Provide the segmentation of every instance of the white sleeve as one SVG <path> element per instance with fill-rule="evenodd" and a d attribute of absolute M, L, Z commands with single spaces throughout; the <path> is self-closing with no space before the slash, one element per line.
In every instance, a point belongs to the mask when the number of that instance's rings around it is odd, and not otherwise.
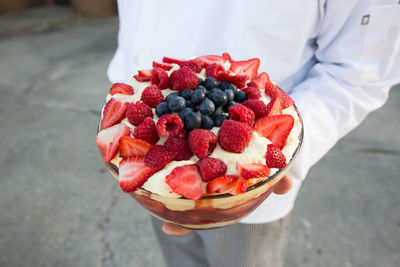
<path fill-rule="evenodd" d="M 400 82 L 400 2 L 396 0 L 382 1 L 353 1 L 352 7 L 341 2 L 349 0 L 335 0 L 326 2 L 320 30 L 316 43 L 316 51 L 315 56 L 317 63 L 312 67 L 305 80 L 291 90 L 290 94 L 302 114 L 304 125 L 304 142 L 300 155 L 290 173 L 296 178 L 304 179 L 309 169 L 331 149 L 338 140 L 360 124 L 368 113 L 382 106 L 387 99 L 390 87 Z"/>

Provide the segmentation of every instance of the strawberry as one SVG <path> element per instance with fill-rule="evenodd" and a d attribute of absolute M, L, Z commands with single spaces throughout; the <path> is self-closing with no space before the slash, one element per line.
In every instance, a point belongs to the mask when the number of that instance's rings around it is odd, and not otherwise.
<path fill-rule="evenodd" d="M 161 116 L 161 118 L 157 121 L 156 128 L 156 129 L 158 133 L 161 137 L 167 138 L 172 137 L 181 137 L 181 138 L 185 136 L 184 126 L 184 122 L 182 120 L 178 115 L 172 114 L 165 114 Z"/>
<path fill-rule="evenodd" d="M 179 69 L 172 72 L 169 81 L 169 87 L 173 90 L 181 91 L 185 89 L 193 89 L 198 85 L 198 81 L 199 81 L 198 77 L 193 71 L 193 70 L 186 66 L 184 66 Z"/>
<path fill-rule="evenodd" d="M 221 146 L 221 147 L 230 152 L 241 153 L 247 146 L 251 139 L 252 135 L 252 129 L 248 124 L 232 120 L 224 120 L 218 133 L 218 142 Z"/>
<path fill-rule="evenodd" d="M 119 167 L 119 182 L 122 190 L 128 193 L 136 191 L 140 187 L 156 172 L 154 168 L 145 165 L 143 157 L 131 157 L 124 159 L 120 162 Z"/>
<path fill-rule="evenodd" d="M 144 77 L 151 77 L 152 70 L 138 70 L 138 72 L 139 76 Z"/>
<path fill-rule="evenodd" d="M 158 87 L 157 85 L 153 85 L 146 87 L 143 91 L 141 97 L 141 101 L 142 101 L 146 104 L 152 108 L 156 108 L 156 106 L 160 103 L 164 101 L 164 97 L 161 91 Z"/>
<path fill-rule="evenodd" d="M 212 153 L 216 146 L 217 142 L 217 136 L 212 132 L 208 130 L 202 129 L 195 129 L 190 132 L 188 140 L 191 151 L 200 159 L 202 159 L 208 156 Z"/>
<path fill-rule="evenodd" d="M 253 79 L 257 76 L 258 70 L 260 64 L 260 60 L 257 58 L 247 60 L 243 61 L 233 61 L 231 62 L 230 71 L 237 74 L 244 75 L 248 75 L 248 79 Z"/>
<path fill-rule="evenodd" d="M 258 88 L 259 89 L 263 89 L 265 88 L 265 84 L 270 81 L 269 75 L 265 72 L 262 72 L 255 78 L 251 80 L 247 86 L 252 87 Z"/>
<path fill-rule="evenodd" d="M 167 71 L 171 69 L 173 67 L 172 65 L 168 63 L 160 62 L 153 61 L 153 65 L 152 63 L 153 68 L 161 68 Z"/>
<path fill-rule="evenodd" d="M 202 72 L 201 71 L 204 65 L 203 62 L 195 60 L 186 60 L 188 61 L 184 61 L 180 66 L 181 67 L 186 66 L 193 70 L 196 73 Z"/>
<path fill-rule="evenodd" d="M 165 69 L 161 68 L 154 68 L 151 72 L 151 83 L 157 85 L 162 91 L 162 89 L 166 89 L 168 87 L 169 79 L 168 73 L 167 73 Z"/>
<path fill-rule="evenodd" d="M 162 58 L 163 63 L 176 64 L 181 65 L 184 61 L 185 60 L 171 58 L 169 57 L 163 57 L 163 60 Z"/>
<path fill-rule="evenodd" d="M 206 187 L 207 193 L 223 193 L 232 188 L 235 182 L 238 177 L 231 175 L 225 175 L 218 177 L 208 182 Z"/>
<path fill-rule="evenodd" d="M 128 105 L 127 103 L 123 103 L 112 98 L 106 103 L 106 104 L 103 110 L 103 116 L 101 122 L 101 129 L 105 129 L 110 127 L 120 122 L 125 116 Z"/>
<path fill-rule="evenodd" d="M 271 100 L 268 104 L 266 109 L 267 113 L 267 116 L 275 115 L 279 115 L 282 114 L 282 99 L 280 94 L 278 94 L 273 98 L 271 98 Z"/>
<path fill-rule="evenodd" d="M 233 186 L 229 193 L 233 195 L 237 195 L 246 192 L 248 185 L 247 180 L 242 177 L 240 177 L 233 182 Z"/>
<path fill-rule="evenodd" d="M 145 157 L 145 164 L 148 166 L 153 167 L 158 170 L 160 170 L 165 167 L 166 164 L 173 160 L 176 156 L 178 152 L 173 151 L 169 151 L 165 146 L 160 145 L 156 145 L 152 147 L 151 147 L 149 151 L 147 153 Z"/>
<path fill-rule="evenodd" d="M 149 151 L 152 146 L 152 145 L 145 141 L 139 139 L 135 139 L 129 136 L 122 136 L 119 141 L 120 147 L 119 152 L 120 150 L 120 155 L 123 159 L 124 158 L 135 156 L 139 156 L 144 157 L 148 151 Z"/>
<path fill-rule="evenodd" d="M 255 119 L 258 119 L 263 117 L 267 115 L 267 107 L 263 101 L 261 100 L 254 99 L 250 99 L 243 102 L 242 104 L 253 111 L 255 115 Z"/>
<path fill-rule="evenodd" d="M 252 178 L 266 177 L 269 175 L 270 171 L 269 167 L 263 164 L 257 163 L 237 163 L 237 169 L 239 173 L 240 176 L 247 179 Z"/>
<path fill-rule="evenodd" d="M 225 174 L 227 170 L 227 166 L 222 160 L 215 158 L 209 157 L 205 157 L 207 158 L 202 159 L 197 162 L 198 167 L 199 166 L 201 174 L 202 174 L 202 180 L 206 182 L 220 176 L 225 175 Z"/>
<path fill-rule="evenodd" d="M 136 74 L 136 75 L 133 76 L 133 78 L 134 78 L 139 82 L 147 82 L 151 80 L 151 79 L 150 75 L 149 77 L 143 77 Z"/>
<path fill-rule="evenodd" d="M 200 172 L 198 167 L 195 163 L 190 165 L 185 165 L 174 168 L 170 174 L 165 177 L 165 182 L 171 187 L 172 191 L 183 196 L 187 198 L 196 200 L 201 198 L 202 194 L 202 181 Z"/>
<path fill-rule="evenodd" d="M 117 94 L 121 94 L 132 95 L 134 94 L 132 86 L 129 85 L 124 83 L 115 83 L 111 86 L 110 90 L 110 94 L 112 95 Z"/>
<path fill-rule="evenodd" d="M 223 57 L 216 55 L 208 55 L 206 56 L 201 56 L 194 59 L 197 61 L 199 61 L 203 63 L 205 67 L 209 67 L 208 66 L 214 63 L 222 64 L 226 62 L 227 60 Z"/>
<path fill-rule="evenodd" d="M 185 160 L 189 160 L 192 156 L 193 154 L 188 143 L 186 139 L 177 137 L 172 137 L 168 138 L 164 145 L 170 151 L 178 152 L 176 157 L 173 159 L 177 161 Z"/>
<path fill-rule="evenodd" d="M 225 52 L 222 54 L 222 56 L 223 58 L 229 61 L 232 61 L 231 55 L 229 53 Z"/>
<path fill-rule="evenodd" d="M 130 132 L 130 128 L 122 123 L 120 123 L 106 129 L 100 131 L 97 135 L 96 139 L 96 143 L 101 151 L 103 155 L 103 162 L 108 163 L 113 159 L 117 153 L 119 148 L 119 139 L 124 136 L 128 136 Z"/>
<path fill-rule="evenodd" d="M 145 141 L 153 145 L 156 144 L 159 139 L 158 133 L 157 132 L 155 123 L 152 118 L 148 117 L 147 117 L 141 124 L 134 128 L 133 135 L 136 139 L 140 139 Z"/>
<path fill-rule="evenodd" d="M 229 76 L 228 80 L 227 81 L 232 83 L 236 85 L 238 89 L 239 88 L 243 88 L 245 85 L 248 79 L 248 76 L 246 75 L 235 75 L 233 76 Z"/>
<path fill-rule="evenodd" d="M 261 96 L 261 91 L 258 89 L 254 87 L 247 87 L 240 90 L 244 91 L 247 95 L 249 100 L 250 99 L 259 99 Z"/>
<path fill-rule="evenodd" d="M 285 109 L 289 107 L 294 104 L 294 102 L 290 97 L 289 95 L 288 95 L 282 90 L 277 86 L 270 81 L 269 80 L 266 84 L 265 89 L 265 93 L 272 99 L 273 99 L 278 95 L 280 95 L 281 96 L 282 108 Z"/>
<path fill-rule="evenodd" d="M 267 138 L 276 146 L 280 149 L 284 147 L 287 138 L 290 133 L 294 123 L 294 119 L 291 115 L 283 114 L 281 115 L 276 115 L 264 117 L 258 120 L 254 123 L 253 127 L 256 132 L 262 136 Z"/>
<path fill-rule="evenodd" d="M 282 151 L 272 144 L 268 144 L 267 148 L 266 157 L 266 165 L 271 168 L 278 168 L 280 169 L 285 167 L 286 165 L 286 158 Z"/>
<path fill-rule="evenodd" d="M 250 109 L 241 104 L 238 104 L 231 106 L 229 109 L 228 117 L 232 119 L 233 120 L 242 122 L 247 124 L 251 126 L 253 123 L 255 119 L 255 115 L 253 111 Z"/>
<path fill-rule="evenodd" d="M 217 78 L 218 77 L 218 73 L 222 71 L 223 72 L 225 72 L 225 70 L 223 66 L 220 64 L 214 63 L 210 65 L 206 68 L 206 76 L 209 77 Z"/>
<path fill-rule="evenodd" d="M 135 102 L 137 103 L 130 103 L 126 111 L 126 115 L 130 123 L 136 126 L 140 124 L 148 117 L 153 118 L 153 114 L 152 110 L 149 106 L 144 103 L 140 101 Z"/>

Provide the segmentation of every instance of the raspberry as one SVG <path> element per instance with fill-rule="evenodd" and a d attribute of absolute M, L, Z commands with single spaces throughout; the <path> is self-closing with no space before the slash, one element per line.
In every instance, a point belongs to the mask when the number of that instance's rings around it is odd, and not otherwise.
<path fill-rule="evenodd" d="M 208 156 L 212 153 L 216 146 L 217 142 L 217 136 L 212 132 L 208 130 L 200 129 L 195 129 L 190 132 L 188 140 L 191 151 L 200 159 L 202 159 Z"/>
<path fill-rule="evenodd" d="M 187 60 L 189 61 L 185 61 L 179 66 L 181 67 L 186 66 L 193 70 L 196 73 L 202 72 L 201 71 L 204 65 L 203 62 L 195 60 Z"/>
<path fill-rule="evenodd" d="M 272 144 L 268 144 L 267 146 L 266 161 L 266 165 L 271 168 L 278 168 L 280 169 L 285 167 L 286 165 L 286 158 L 282 152 L 279 148 Z"/>
<path fill-rule="evenodd" d="M 247 146 L 251 139 L 252 135 L 252 130 L 248 124 L 232 120 L 225 120 L 222 124 L 218 134 L 218 141 L 222 148 L 230 152 L 241 153 Z"/>
<path fill-rule="evenodd" d="M 165 138 L 172 137 L 185 137 L 184 124 L 182 120 L 178 115 L 170 114 L 165 114 L 161 116 L 156 125 L 156 128 L 159 135 Z"/>
<path fill-rule="evenodd" d="M 164 145 L 167 149 L 174 152 L 178 152 L 178 153 L 174 160 L 180 161 L 183 160 L 188 160 L 192 157 L 193 153 L 191 151 L 188 143 L 185 139 L 176 137 L 171 137 L 169 138 L 168 138 Z"/>
<path fill-rule="evenodd" d="M 240 104 L 237 104 L 230 107 L 229 110 L 228 116 L 233 120 L 242 122 L 247 124 L 251 126 L 254 121 L 255 117 L 255 115 L 253 111 L 245 106 Z"/>
<path fill-rule="evenodd" d="M 156 85 L 161 89 L 165 89 L 168 87 L 168 83 L 169 79 L 168 74 L 163 68 L 154 68 L 151 72 L 151 83 Z"/>
<path fill-rule="evenodd" d="M 176 90 L 181 91 L 188 88 L 189 89 L 193 89 L 197 86 L 198 82 L 198 78 L 196 74 L 193 71 L 193 70 L 186 66 L 184 66 L 179 69 L 174 71 L 173 71 L 170 77 L 169 82 L 169 86 L 172 90 Z"/>
<path fill-rule="evenodd" d="M 156 108 L 156 106 L 160 103 L 164 101 L 164 97 L 161 91 L 158 87 L 157 85 L 153 85 L 146 87 L 143 91 L 141 96 L 141 100 L 146 104 L 152 108 Z"/>
<path fill-rule="evenodd" d="M 254 87 L 247 87 L 240 90 L 244 91 L 247 95 L 249 100 L 250 99 L 259 99 L 261 96 L 261 91 L 258 89 Z"/>
<path fill-rule="evenodd" d="M 136 126 L 142 123 L 146 117 L 154 118 L 153 117 L 152 109 L 149 106 L 144 103 L 140 101 L 135 102 L 137 103 L 130 103 L 126 111 L 126 115 L 130 123 Z"/>
<path fill-rule="evenodd" d="M 228 82 L 230 82 L 236 85 L 238 89 L 239 88 L 243 88 L 245 85 L 248 79 L 248 76 L 246 75 L 236 75 L 234 76 L 230 76 L 228 80 Z"/>
<path fill-rule="evenodd" d="M 223 72 L 225 72 L 225 70 L 223 66 L 220 64 L 214 63 L 210 65 L 206 68 L 206 76 L 209 77 L 217 78 L 218 77 L 218 73 L 222 71 Z"/>
<path fill-rule="evenodd" d="M 159 137 L 156 128 L 155 123 L 152 118 L 147 117 L 140 125 L 134 128 L 133 135 L 135 138 L 143 140 L 153 145 L 156 144 L 159 139 Z"/>
<path fill-rule="evenodd" d="M 158 170 L 160 170 L 165 167 L 166 164 L 173 160 L 176 156 L 178 152 L 170 151 L 164 146 L 160 145 L 155 145 L 148 151 L 145 157 L 144 162 L 147 166 L 152 167 L 153 167 Z"/>
<path fill-rule="evenodd" d="M 263 101 L 261 100 L 254 99 L 250 99 L 245 101 L 242 104 L 253 111 L 255 115 L 255 119 L 258 119 L 266 116 L 267 114 L 267 107 Z"/>
<path fill-rule="evenodd" d="M 202 180 L 206 182 L 210 181 L 217 177 L 225 175 L 225 174 L 227 170 L 227 165 L 221 160 L 216 158 L 208 157 L 198 161 L 197 164 L 199 166 L 201 174 L 202 174 Z"/>

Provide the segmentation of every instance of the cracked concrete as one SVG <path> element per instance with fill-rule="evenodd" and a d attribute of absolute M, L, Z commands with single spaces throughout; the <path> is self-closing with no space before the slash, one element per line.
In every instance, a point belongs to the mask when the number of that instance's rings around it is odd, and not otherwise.
<path fill-rule="evenodd" d="M 118 185 L 106 171 L 95 143 L 97 120 L 109 86 L 105 73 L 116 46 L 118 22 L 116 18 L 92 20 L 75 17 L 68 22 L 57 19 L 73 14 L 71 10 L 64 10 L 58 15 L 51 9 L 23 13 L 26 20 L 15 24 L 11 30 L 16 33 L 0 40 L 0 211 L 0 266 L 166 266 L 152 229 L 148 213 L 128 195 L 121 192 Z M 319 266 L 400 266 L 400 197 L 398 193 L 400 164 L 400 123 L 399 119 L 400 87 L 392 89 L 387 105 L 373 113 L 356 129 L 338 143 L 311 171 L 302 188 L 292 216 L 286 267 Z M 55 23 L 46 28 L 28 27 L 42 21 L 47 13 Z M 9 22 L 22 16 L 0 15 L 0 22 Z M 37 18 L 38 11 L 43 18 Z M 7 31 L 0 27 L 0 33 Z"/>

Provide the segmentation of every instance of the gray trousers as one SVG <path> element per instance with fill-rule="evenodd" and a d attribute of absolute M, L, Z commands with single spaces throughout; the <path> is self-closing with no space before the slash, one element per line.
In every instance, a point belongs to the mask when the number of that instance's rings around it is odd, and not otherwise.
<path fill-rule="evenodd" d="M 283 266 L 284 256 L 287 239 L 290 214 L 284 218 L 275 222 L 264 224 L 243 224 L 239 223 L 219 229 L 209 230 L 194 231 L 185 236 L 181 237 L 171 236 L 166 234 L 161 230 L 162 222 L 152 216 L 152 222 L 166 262 L 168 267 L 234 267 L 238 266 L 249 267 L 279 267 Z"/>

